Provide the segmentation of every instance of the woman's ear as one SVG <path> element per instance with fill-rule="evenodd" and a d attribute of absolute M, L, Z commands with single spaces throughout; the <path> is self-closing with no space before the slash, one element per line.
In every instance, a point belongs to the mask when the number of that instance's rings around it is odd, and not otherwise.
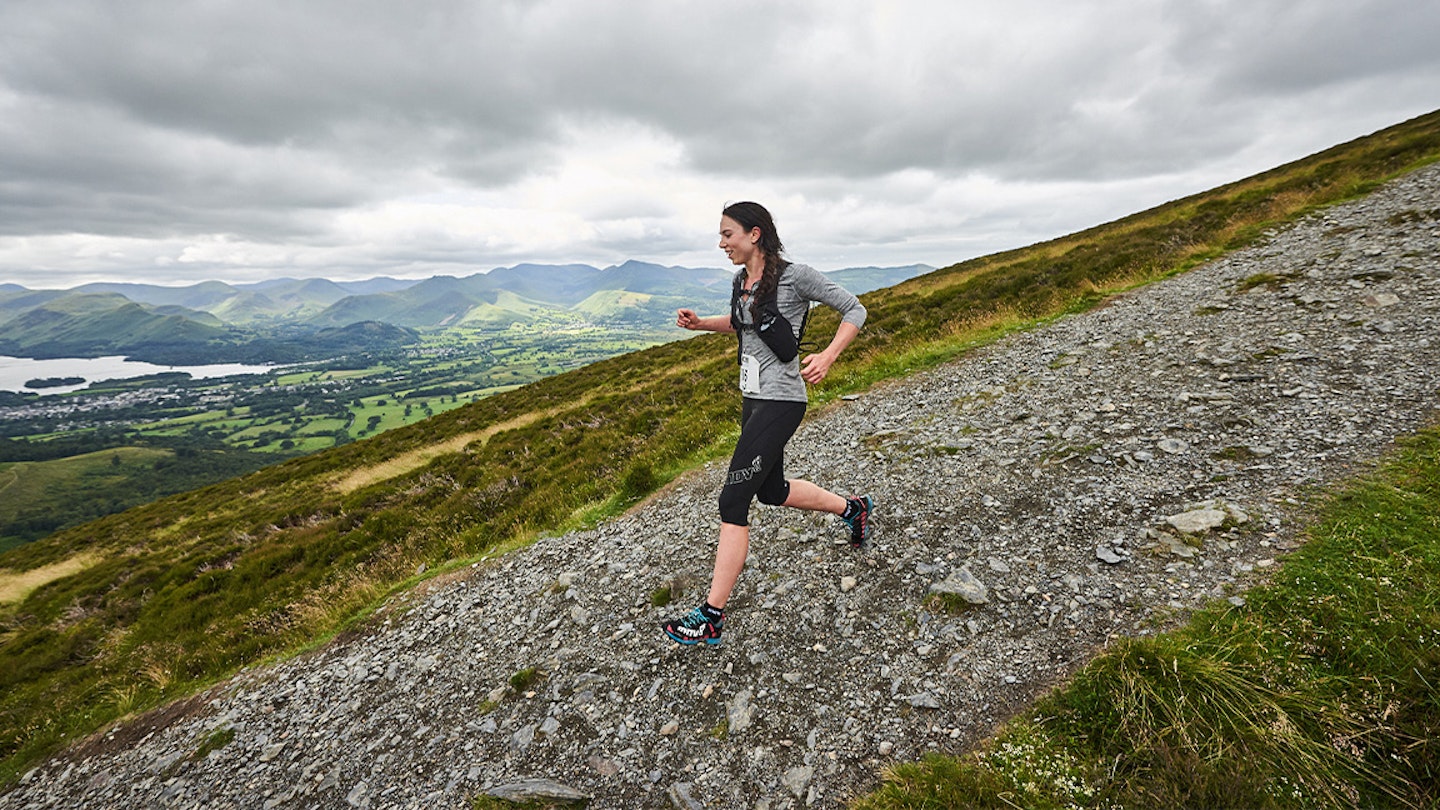
<path fill-rule="evenodd" d="M 751 229 L 750 235 L 752 244 L 758 244 L 761 238 L 761 230 L 759 226 L 757 226 Z"/>

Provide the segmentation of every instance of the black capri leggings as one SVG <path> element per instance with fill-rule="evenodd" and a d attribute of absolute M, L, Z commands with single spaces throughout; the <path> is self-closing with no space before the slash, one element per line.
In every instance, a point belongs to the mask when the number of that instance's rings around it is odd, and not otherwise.
<path fill-rule="evenodd" d="M 805 402 L 764 400 L 744 398 L 741 419 L 742 428 L 719 500 L 719 510 L 722 522 L 748 527 L 748 516 L 752 498 L 758 498 L 763 504 L 782 505 L 788 497 L 790 488 L 783 471 L 783 452 L 785 445 L 799 426 L 806 410 Z"/>

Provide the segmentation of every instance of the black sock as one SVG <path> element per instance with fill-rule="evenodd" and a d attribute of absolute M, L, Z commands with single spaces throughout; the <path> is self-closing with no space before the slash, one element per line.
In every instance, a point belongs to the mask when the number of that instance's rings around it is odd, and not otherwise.
<path fill-rule="evenodd" d="M 724 608 L 718 608 L 711 605 L 707 602 L 703 603 L 700 609 L 707 619 L 714 621 L 723 619 L 724 615 Z"/>
<path fill-rule="evenodd" d="M 863 503 L 857 498 L 846 498 L 846 508 L 843 514 L 841 515 L 842 519 L 853 519 L 863 508 Z"/>

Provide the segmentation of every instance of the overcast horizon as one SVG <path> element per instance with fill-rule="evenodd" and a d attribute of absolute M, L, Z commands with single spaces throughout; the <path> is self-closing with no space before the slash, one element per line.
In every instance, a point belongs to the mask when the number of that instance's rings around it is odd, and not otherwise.
<path fill-rule="evenodd" d="M 281 277 L 351 280 L 469 275 L 519 263 L 613 265 L 632 259 L 663 265 L 724 266 L 715 244 L 720 209 L 727 200 L 756 199 L 772 209 L 791 258 L 826 270 L 855 266 L 943 265 L 1067 234 L 1251 175 L 1440 108 L 1440 4 L 1395 0 L 1018 1 L 1001 7 L 913 2 L 597 2 L 185 3 L 12 0 L 0 8 L 0 282 L 55 289 L 102 281 L 182 285 L 208 280 L 247 283 Z"/>
<path fill-rule="evenodd" d="M 355 284 L 382 280 L 419 282 L 439 277 L 463 278 L 518 267 L 568 267 L 585 266 L 601 272 L 623 266 L 626 262 L 643 260 L 630 259 L 625 261 L 603 266 L 590 265 L 582 262 L 519 262 L 510 266 L 475 269 L 462 273 L 447 273 L 413 277 L 378 275 L 358 278 L 328 279 L 323 276 L 275 276 L 257 280 L 243 281 L 228 281 L 224 279 L 200 279 L 181 281 L 147 282 L 124 279 L 86 282 L 64 287 L 47 286 L 35 287 L 21 285 L 32 291 L 64 289 L 68 290 L 95 284 L 141 284 L 177 288 L 181 288 L 203 283 L 217 281 L 240 287 L 278 282 L 323 279 L 342 284 Z M 869 265 L 826 268 L 821 272 L 876 269 L 883 270 L 905 267 L 930 266 L 920 262 L 901 265 Z M 728 261 L 723 261 L 696 266 L 650 263 L 668 269 L 695 270 L 700 271 L 730 268 Z M 0 281 L 0 288 L 18 282 Z"/>

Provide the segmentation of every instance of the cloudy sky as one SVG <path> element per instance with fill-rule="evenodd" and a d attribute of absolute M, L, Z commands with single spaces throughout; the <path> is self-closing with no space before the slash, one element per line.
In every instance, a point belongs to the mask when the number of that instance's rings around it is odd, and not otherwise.
<path fill-rule="evenodd" d="M 462 275 L 525 261 L 611 264 L 633 258 L 665 264 L 718 267 L 717 214 L 726 200 L 758 199 L 773 209 L 792 258 L 826 269 L 873 264 L 945 264 L 1069 232 L 1243 177 L 1440 107 L 1440 3 L 1402 0 L 1016 0 L 1006 2 L 586 0 L 379 2 L 373 0 L 199 1 L 8 0 L 0 5 L 0 281 L 53 289 L 104 279 L 181 284 L 208 279 Z"/>

